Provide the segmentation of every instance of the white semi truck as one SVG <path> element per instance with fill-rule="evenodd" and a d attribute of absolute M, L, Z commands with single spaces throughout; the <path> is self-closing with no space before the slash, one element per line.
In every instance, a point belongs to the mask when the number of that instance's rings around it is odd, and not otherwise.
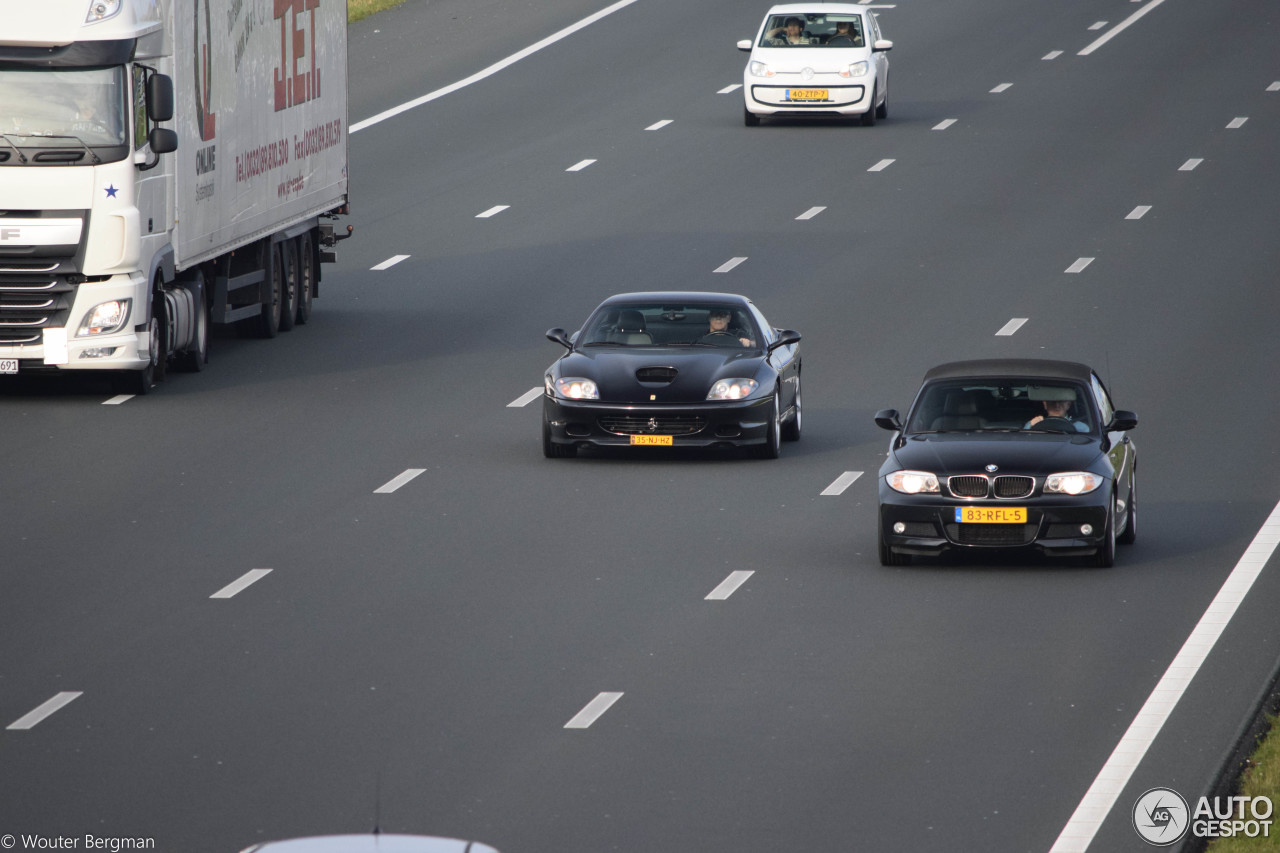
<path fill-rule="evenodd" d="M 246 335 L 268 337 L 308 321 L 320 279 L 320 263 L 335 259 L 331 248 L 352 229 L 336 233 L 332 219 L 348 211 L 346 0 L 0 0 L 0 375 L 85 370 L 112 371 L 122 393 L 146 394 L 171 366 L 199 371 L 207 361 L 210 324 L 233 324 Z"/>

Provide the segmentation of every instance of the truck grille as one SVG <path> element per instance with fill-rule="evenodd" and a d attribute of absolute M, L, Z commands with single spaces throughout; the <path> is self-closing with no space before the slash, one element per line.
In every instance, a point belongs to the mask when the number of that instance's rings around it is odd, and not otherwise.
<path fill-rule="evenodd" d="M 40 342 L 43 328 L 65 326 L 75 288 L 65 279 L 46 274 L 34 275 L 13 271 L 13 267 L 0 259 L 0 347 Z"/>

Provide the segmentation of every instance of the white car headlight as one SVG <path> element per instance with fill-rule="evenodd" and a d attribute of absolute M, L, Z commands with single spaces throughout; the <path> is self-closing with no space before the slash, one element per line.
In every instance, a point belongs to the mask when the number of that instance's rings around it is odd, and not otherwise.
<path fill-rule="evenodd" d="M 839 72 L 840 76 L 845 77 L 861 77 L 866 76 L 869 70 L 869 64 L 865 61 L 860 61 L 849 66 Z"/>
<path fill-rule="evenodd" d="M 77 333 L 77 337 L 81 337 L 115 333 L 127 324 L 130 312 L 131 299 L 122 299 L 105 302 L 96 306 L 87 313 Z"/>
<path fill-rule="evenodd" d="M 749 63 L 749 72 L 752 76 L 759 77 L 771 77 L 775 76 L 775 72 L 765 63 L 757 60 L 754 60 Z"/>
<path fill-rule="evenodd" d="M 896 491 L 906 494 L 919 494 L 923 493 L 934 494 L 939 493 L 939 480 L 933 473 L 921 471 L 905 470 L 899 470 L 886 476 L 886 483 Z"/>
<path fill-rule="evenodd" d="M 736 400 L 745 398 L 757 389 L 758 385 L 757 380 L 745 378 L 736 378 L 734 379 L 722 379 L 713 384 L 706 398 L 708 400 Z"/>
<path fill-rule="evenodd" d="M 556 387 L 560 396 L 571 399 L 595 400 L 599 398 L 598 389 L 595 382 L 589 379 L 581 378 L 566 377 L 556 380 Z"/>
<path fill-rule="evenodd" d="M 1077 495 L 1089 493 L 1097 489 L 1104 481 L 1103 477 L 1087 472 L 1066 472 L 1049 475 L 1045 480 L 1044 494 L 1056 494 Z"/>

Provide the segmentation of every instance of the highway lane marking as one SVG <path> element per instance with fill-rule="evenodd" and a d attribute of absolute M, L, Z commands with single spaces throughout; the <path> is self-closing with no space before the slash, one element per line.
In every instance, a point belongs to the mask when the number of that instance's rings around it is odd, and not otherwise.
<path fill-rule="evenodd" d="M 862 471 L 846 471 L 838 477 L 820 493 L 820 496 L 839 496 L 862 475 Z"/>
<path fill-rule="evenodd" d="M 646 131 L 654 131 L 659 130 L 673 123 L 673 120 L 661 120 L 645 128 Z"/>
<path fill-rule="evenodd" d="M 1083 257 L 1073 263 L 1070 267 L 1065 270 L 1066 273 L 1080 273 L 1096 259 L 1091 257 L 1087 258 Z"/>
<path fill-rule="evenodd" d="M 726 94 L 731 93 L 741 88 L 743 84 L 737 83 L 725 87 L 717 91 L 717 94 Z"/>
<path fill-rule="evenodd" d="M 734 257 L 724 263 L 713 271 L 715 273 L 727 273 L 748 259 L 747 257 Z"/>
<path fill-rule="evenodd" d="M 1151 1 L 1082 50 L 1077 53 L 1081 56 L 1090 55 L 1095 51 L 1132 24 L 1161 4 L 1165 0 L 1151 0 Z"/>
<path fill-rule="evenodd" d="M 578 172 L 583 170 L 598 161 L 594 159 L 585 159 L 564 170 L 567 172 Z"/>
<path fill-rule="evenodd" d="M 1226 129 L 1237 129 L 1243 126 L 1247 121 L 1249 117 L 1236 117 L 1226 125 Z"/>
<path fill-rule="evenodd" d="M 128 394 L 123 395 L 117 395 L 103 402 L 103 405 L 119 405 L 133 398 L 136 395 Z"/>
<path fill-rule="evenodd" d="M 230 599 L 264 577 L 272 571 L 271 569 L 253 569 L 231 583 L 211 595 L 210 599 Z"/>
<path fill-rule="evenodd" d="M 1143 218 L 1151 209 L 1151 205 L 1141 205 L 1136 207 L 1126 216 L 1126 220 L 1135 220 Z"/>
<path fill-rule="evenodd" d="M 896 161 L 893 159 L 882 159 L 876 164 L 868 169 L 869 172 L 877 172 L 882 171 Z"/>
<path fill-rule="evenodd" d="M 1088 29 L 1092 31 L 1103 29 L 1108 23 L 1107 21 L 1098 21 L 1090 26 Z"/>
<path fill-rule="evenodd" d="M 535 387 L 508 404 L 506 406 L 512 408 L 525 406 L 543 394 L 545 390 L 543 387 Z"/>
<path fill-rule="evenodd" d="M 704 600 L 726 600 L 747 580 L 753 575 L 755 571 L 745 570 L 733 572 L 704 598 Z"/>
<path fill-rule="evenodd" d="M 800 215 L 796 217 L 797 221 L 811 220 L 812 219 L 822 212 L 826 210 L 826 206 L 816 206 L 810 208 Z"/>
<path fill-rule="evenodd" d="M 1246 550 L 1138 713 L 1083 798 L 1049 853 L 1084 853 L 1158 734 L 1280 543 L 1280 507 L 1278 503 Z"/>
<path fill-rule="evenodd" d="M 1042 60 L 1046 61 L 1055 59 L 1062 55 L 1063 51 L 1059 50 L 1054 50 L 1042 57 Z"/>
<path fill-rule="evenodd" d="M 375 494 L 388 494 L 394 492 L 426 471 L 426 469 L 420 469 L 412 468 L 406 470 L 402 473 L 374 491 Z"/>
<path fill-rule="evenodd" d="M 1190 171 L 1195 169 L 1203 162 L 1203 158 L 1194 158 L 1186 161 L 1183 165 L 1179 167 L 1179 171 Z"/>
<path fill-rule="evenodd" d="M 464 79 L 353 124 L 348 129 L 348 133 L 355 133 L 482 80 L 494 74 L 625 7 L 637 2 L 637 0 L 619 0 L 611 5 L 571 25 Z"/>
<path fill-rule="evenodd" d="M 994 334 L 997 336 L 1012 336 L 1027 322 L 1029 318 L 1012 318 L 998 331 Z"/>
<path fill-rule="evenodd" d="M 385 270 L 409 258 L 409 255 L 398 254 L 391 257 L 370 268 L 371 271 L 380 271 Z"/>
<path fill-rule="evenodd" d="M 477 214 L 475 218 L 490 218 L 503 211 L 509 209 L 510 205 L 497 205 L 479 214 Z"/>
<path fill-rule="evenodd" d="M 565 729 L 587 729 L 597 720 L 616 702 L 625 694 L 621 692 L 602 692 L 564 725 Z"/>
<path fill-rule="evenodd" d="M 949 118 L 940 122 L 936 125 L 932 127 L 932 130 L 945 130 L 957 122 L 957 119 Z"/>
<path fill-rule="evenodd" d="M 1002 83 L 990 90 L 990 93 L 1001 93 L 1007 90 L 1012 87 L 1013 83 Z"/>
<path fill-rule="evenodd" d="M 62 691 L 53 697 L 6 727 L 9 730 L 28 730 L 82 695 L 82 692 Z"/>
<path fill-rule="evenodd" d="M 1267 87 L 1266 91 L 1271 92 L 1280 92 L 1280 81 L 1275 81 Z"/>

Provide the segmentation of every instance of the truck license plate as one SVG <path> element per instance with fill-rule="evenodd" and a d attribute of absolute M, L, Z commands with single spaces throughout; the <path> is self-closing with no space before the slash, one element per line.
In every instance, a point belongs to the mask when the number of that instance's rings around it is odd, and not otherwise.
<path fill-rule="evenodd" d="M 19 371 L 19 363 L 17 359 L 0 359 L 0 374 L 17 374 Z"/>

